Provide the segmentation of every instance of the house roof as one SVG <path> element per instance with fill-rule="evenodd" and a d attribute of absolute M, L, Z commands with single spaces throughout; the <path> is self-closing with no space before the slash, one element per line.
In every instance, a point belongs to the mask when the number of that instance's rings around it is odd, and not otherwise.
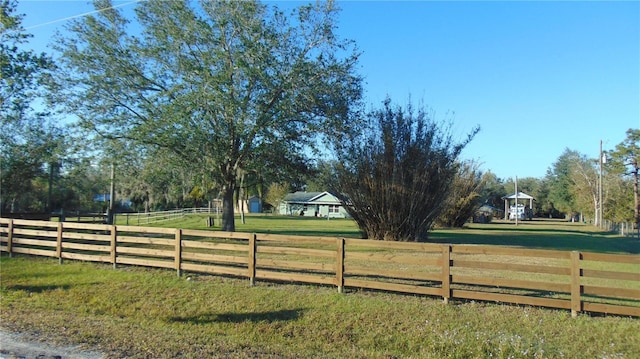
<path fill-rule="evenodd" d="M 515 198 L 522 199 L 531 199 L 535 200 L 535 198 L 527 194 L 522 192 L 518 192 L 517 194 L 517 198 L 515 193 L 509 196 L 502 197 L 502 199 L 517 199 Z"/>
<path fill-rule="evenodd" d="M 283 201 L 290 203 L 312 203 L 337 204 L 340 202 L 335 196 L 328 192 L 307 192 L 299 191 L 294 193 L 291 193 L 284 197 Z"/>

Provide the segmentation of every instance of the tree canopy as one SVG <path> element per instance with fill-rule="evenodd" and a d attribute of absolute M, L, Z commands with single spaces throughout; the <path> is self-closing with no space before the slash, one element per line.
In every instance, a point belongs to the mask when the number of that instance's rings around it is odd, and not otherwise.
<path fill-rule="evenodd" d="M 65 103 L 67 110 L 77 115 L 81 126 L 107 138 L 123 138 L 142 144 L 169 149 L 192 165 L 203 169 L 223 191 L 223 230 L 234 231 L 233 200 L 239 172 L 260 166 L 299 166 L 304 152 L 316 143 L 319 135 L 327 134 L 339 142 L 342 133 L 350 131 L 349 121 L 361 98 L 361 79 L 355 72 L 358 54 L 353 43 L 339 39 L 335 34 L 337 8 L 332 1 L 300 6 L 288 18 L 283 12 L 255 1 L 202 1 L 195 5 L 179 1 L 144 1 L 137 6 L 135 19 L 140 31 L 134 32 L 127 19 L 106 0 L 96 0 L 94 4 L 99 13 L 74 21 L 68 28 L 70 34 L 57 40 L 65 73 L 60 72 L 57 100 Z"/>

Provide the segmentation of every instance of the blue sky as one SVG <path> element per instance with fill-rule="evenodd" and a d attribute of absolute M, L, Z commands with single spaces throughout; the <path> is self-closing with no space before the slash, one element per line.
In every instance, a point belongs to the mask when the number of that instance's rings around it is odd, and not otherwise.
<path fill-rule="evenodd" d="M 414 104 L 423 103 L 431 109 L 437 120 L 452 120 L 455 135 L 462 139 L 475 125 L 482 129 L 464 152 L 462 157 L 480 162 L 482 170 L 491 171 L 501 178 L 543 177 L 566 147 L 597 159 L 601 139 L 606 151 L 624 140 L 627 128 L 640 128 L 640 2 L 523 2 L 345 1 L 338 1 L 342 11 L 339 18 L 339 36 L 355 40 L 362 53 L 359 72 L 365 77 L 365 99 L 368 108 L 379 106 L 387 95 L 397 104 L 406 105 L 410 96 Z M 34 37 L 29 45 L 38 51 L 46 51 L 52 35 L 64 22 L 47 23 L 91 11 L 92 7 L 85 1 L 24 1 L 19 1 L 18 12 L 26 15 L 23 24 Z M 303 3 L 269 1 L 286 7 Z M 130 4 L 122 7 L 130 11 L 134 5 Z M 116 6 L 131 1 L 115 1 Z"/>

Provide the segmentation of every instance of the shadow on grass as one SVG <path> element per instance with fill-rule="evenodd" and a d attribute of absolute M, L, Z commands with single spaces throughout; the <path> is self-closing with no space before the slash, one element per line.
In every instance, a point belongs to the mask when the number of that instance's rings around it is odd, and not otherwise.
<path fill-rule="evenodd" d="M 6 290 L 15 291 L 24 291 L 30 293 L 41 293 L 55 290 L 59 289 L 64 290 L 69 290 L 71 287 L 71 285 L 10 285 L 6 287 Z"/>
<path fill-rule="evenodd" d="M 265 312 L 237 313 L 206 314 L 190 317 L 173 317 L 168 320 L 173 322 L 193 324 L 198 324 L 198 325 L 216 322 L 233 323 L 256 322 L 264 322 L 268 323 L 284 321 L 298 320 L 305 309 L 293 309 L 291 310 L 285 310 Z"/>

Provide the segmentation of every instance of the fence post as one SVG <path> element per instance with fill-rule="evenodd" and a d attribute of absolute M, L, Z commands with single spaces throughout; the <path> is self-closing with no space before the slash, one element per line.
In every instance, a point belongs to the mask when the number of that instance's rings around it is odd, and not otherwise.
<path fill-rule="evenodd" d="M 116 224 L 111 226 L 110 241 L 111 260 L 113 267 L 113 269 L 116 269 L 117 265 L 117 228 Z"/>
<path fill-rule="evenodd" d="M 62 249 L 63 229 L 63 222 L 58 222 L 57 226 L 57 230 L 56 251 L 56 256 L 57 256 L 59 260 L 59 264 L 63 263 L 62 253 Z"/>
<path fill-rule="evenodd" d="M 337 259 L 336 270 L 336 284 L 338 289 L 338 293 L 343 293 L 344 289 L 344 272 L 345 250 L 345 238 L 337 238 L 337 256 L 336 261 Z"/>
<path fill-rule="evenodd" d="M 9 219 L 8 225 L 7 242 L 7 250 L 9 254 L 9 257 L 12 257 L 13 233 L 14 222 L 13 219 Z"/>
<path fill-rule="evenodd" d="M 177 276 L 180 277 L 181 275 L 181 259 L 182 249 L 181 251 L 182 243 L 182 229 L 176 229 L 175 234 L 175 268 L 177 272 Z"/>
<path fill-rule="evenodd" d="M 442 248 L 442 293 L 444 304 L 448 304 L 449 300 L 451 296 L 451 276 L 450 271 L 451 261 L 451 257 L 452 245 L 444 245 Z"/>
<path fill-rule="evenodd" d="M 582 309 L 581 296 L 582 289 L 581 282 L 581 278 L 582 272 L 580 264 L 581 257 L 581 253 L 577 251 L 572 251 L 570 256 L 571 260 L 571 315 L 575 318 Z"/>
<path fill-rule="evenodd" d="M 250 283 L 250 287 L 255 285 L 256 268 L 256 260 L 257 244 L 256 235 L 254 232 L 249 239 L 249 253 L 248 274 Z"/>

